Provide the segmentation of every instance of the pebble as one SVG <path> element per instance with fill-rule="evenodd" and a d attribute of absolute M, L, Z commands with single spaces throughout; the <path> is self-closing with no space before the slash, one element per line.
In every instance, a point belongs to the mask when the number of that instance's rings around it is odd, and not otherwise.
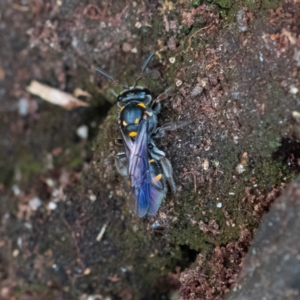
<path fill-rule="evenodd" d="M 16 196 L 20 195 L 21 191 L 19 187 L 17 185 L 13 185 L 12 188 L 12 190 L 15 196 Z"/>
<path fill-rule="evenodd" d="M 51 201 L 51 202 L 48 203 L 48 208 L 51 210 L 55 210 L 57 208 L 57 204 L 56 203 Z"/>
<path fill-rule="evenodd" d="M 42 204 L 41 200 L 37 197 L 32 198 L 29 202 L 29 206 L 32 210 L 36 211 L 41 205 Z"/>
<path fill-rule="evenodd" d="M 296 86 L 292 85 L 291 85 L 289 89 L 289 93 L 295 95 L 297 94 L 299 90 Z"/>
<path fill-rule="evenodd" d="M 19 115 L 24 116 L 28 115 L 29 111 L 29 104 L 27 99 L 23 98 L 22 97 L 19 101 L 18 106 L 18 111 Z"/>
<path fill-rule="evenodd" d="M 81 125 L 81 126 L 77 128 L 76 134 L 81 138 L 83 139 L 87 139 L 88 137 L 88 126 L 86 125 Z"/>
<path fill-rule="evenodd" d="M 170 63 L 173 63 L 171 64 L 175 63 L 176 60 L 175 57 L 170 57 L 172 58 L 169 58 Z"/>
<path fill-rule="evenodd" d="M 203 88 L 199 85 L 196 85 L 192 91 L 191 94 L 192 97 L 195 97 L 199 95 L 203 92 Z"/>

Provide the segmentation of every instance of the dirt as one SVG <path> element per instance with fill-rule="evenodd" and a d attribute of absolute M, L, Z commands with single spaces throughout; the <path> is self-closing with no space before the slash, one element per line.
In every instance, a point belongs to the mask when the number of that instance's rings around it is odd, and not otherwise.
<path fill-rule="evenodd" d="M 288 299 L 298 299 L 300 294 L 300 289 L 298 280 L 300 271 L 299 258 L 300 260 L 298 239 L 295 239 L 299 231 L 299 176 L 276 201 L 271 208 L 269 213 L 262 218 L 262 222 L 252 242 L 251 250 L 247 254 L 243 263 L 243 268 L 236 286 L 232 292 L 226 299 Z"/>
<path fill-rule="evenodd" d="M 285 188 L 299 174 L 299 87 L 300 46 L 299 29 L 300 5 L 293 1 L 260 1 L 256 2 L 230 1 L 117 1 L 6 1 L 0 3 L 0 98 L 0 198 L 0 290 L 2 299 L 173 299 L 220 299 L 235 286 L 244 258 L 263 216 Z M 100 67 L 123 83 L 133 83 L 143 62 L 153 50 L 156 54 L 140 84 L 149 88 L 155 97 L 172 85 L 177 87 L 169 99 L 163 101 L 159 121 L 160 126 L 169 122 L 190 121 L 189 125 L 168 134 L 157 142 L 158 147 L 165 151 L 172 164 L 178 192 L 174 195 L 168 194 L 156 216 L 139 219 L 130 209 L 127 182 L 116 173 L 113 156 L 120 150 L 113 140 L 119 137 L 115 96 L 122 90 L 94 71 L 94 67 Z M 48 103 L 25 91 L 32 79 L 70 93 L 79 88 L 90 93 L 92 98 L 81 97 L 91 106 L 68 111 Z M 88 139 L 80 138 L 76 133 L 81 124 L 89 127 Z M 25 114 L 21 109 L 25 102 Z"/>

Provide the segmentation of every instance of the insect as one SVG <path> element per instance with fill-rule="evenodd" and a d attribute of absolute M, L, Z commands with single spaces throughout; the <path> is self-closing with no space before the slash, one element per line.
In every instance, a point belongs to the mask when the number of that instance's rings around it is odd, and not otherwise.
<path fill-rule="evenodd" d="M 172 173 L 172 166 L 170 162 L 166 157 L 165 153 L 155 146 L 154 138 L 164 137 L 166 130 L 174 130 L 185 125 L 186 121 L 178 124 L 173 123 L 167 124 L 161 127 L 157 127 L 157 115 L 159 114 L 161 107 L 160 101 L 165 99 L 168 95 L 168 90 L 164 93 L 160 95 L 154 100 L 149 90 L 141 86 L 137 86 L 138 82 L 142 77 L 147 65 L 154 54 L 153 52 L 148 58 L 142 66 L 140 75 L 133 86 L 129 87 L 125 85 L 121 84 L 125 88 L 117 98 L 117 102 L 119 109 L 119 115 L 118 122 L 122 138 L 115 141 L 119 144 L 123 144 L 125 151 L 117 154 L 115 158 L 115 164 L 119 173 L 129 179 L 135 195 L 135 211 L 140 218 L 146 215 L 155 215 L 167 193 L 167 187 L 166 182 L 168 182 L 172 192 L 176 193 L 176 188 Z M 119 84 L 113 77 L 101 69 L 96 68 L 97 71 L 115 83 Z"/>

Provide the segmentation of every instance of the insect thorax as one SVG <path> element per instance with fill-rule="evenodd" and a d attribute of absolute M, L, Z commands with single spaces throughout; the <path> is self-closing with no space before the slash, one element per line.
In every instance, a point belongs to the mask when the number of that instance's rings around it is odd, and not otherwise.
<path fill-rule="evenodd" d="M 124 133 L 132 138 L 136 136 L 138 129 L 139 123 L 142 119 L 146 111 L 152 111 L 150 107 L 152 101 L 152 97 L 149 90 L 145 88 L 141 87 L 137 87 L 127 90 L 123 91 L 117 98 L 120 109 L 119 122 L 121 129 Z M 153 128 L 152 121 L 150 127 Z"/>
<path fill-rule="evenodd" d="M 118 106 L 121 107 L 133 101 L 141 102 L 145 104 L 148 107 L 152 100 L 152 96 L 149 90 L 143 87 L 137 86 L 138 87 L 131 88 L 127 90 L 122 91 L 118 98 L 117 97 Z"/>

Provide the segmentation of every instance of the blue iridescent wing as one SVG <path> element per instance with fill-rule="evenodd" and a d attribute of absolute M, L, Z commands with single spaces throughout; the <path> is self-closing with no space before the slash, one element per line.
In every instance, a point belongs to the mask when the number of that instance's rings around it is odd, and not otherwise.
<path fill-rule="evenodd" d="M 140 121 L 135 141 L 133 141 L 121 131 L 122 137 L 124 142 L 125 150 L 126 155 L 128 160 L 128 174 L 136 197 L 136 201 L 135 210 L 139 217 L 144 217 L 147 213 L 150 205 L 151 197 L 151 179 L 149 167 L 148 140 L 148 123 L 147 119 Z"/>

